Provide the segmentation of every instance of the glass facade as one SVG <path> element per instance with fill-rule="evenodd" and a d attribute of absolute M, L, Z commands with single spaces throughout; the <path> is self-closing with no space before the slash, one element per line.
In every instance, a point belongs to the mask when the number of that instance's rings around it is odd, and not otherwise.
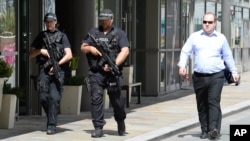
<path fill-rule="evenodd" d="M 49 11 L 56 12 L 60 23 L 60 27 L 67 33 L 71 42 L 73 53 L 81 57 L 79 72 L 76 74 L 85 73 L 82 75 L 87 75 L 87 64 L 86 59 L 83 54 L 79 53 L 79 45 L 83 37 L 90 28 L 98 25 L 97 15 L 99 11 L 105 8 L 111 8 L 115 15 L 114 24 L 123 29 L 127 33 L 131 46 L 129 58 L 126 64 L 134 66 L 134 72 L 133 79 L 138 82 L 142 82 L 142 96 L 156 96 L 170 93 L 181 89 L 186 86 L 191 86 L 192 64 L 191 57 L 187 68 L 189 73 L 184 77 L 178 76 L 178 68 L 177 64 L 182 46 L 190 34 L 202 28 L 202 19 L 205 12 L 215 12 L 217 19 L 216 31 L 223 31 L 224 26 L 222 26 L 223 21 L 222 17 L 223 9 L 222 0 L 148 0 L 97 0 L 93 1 L 83 0 L 45 0 L 41 1 L 25 0 L 15 1 L 17 0 L 0 0 L 0 47 L 2 53 L 4 48 L 10 48 L 17 52 L 21 49 L 18 55 L 14 55 L 15 60 L 13 65 L 19 65 L 21 71 L 13 73 L 13 84 L 21 83 L 20 79 L 31 85 L 24 86 L 27 91 L 27 101 L 29 113 L 40 113 L 33 107 L 37 107 L 38 97 L 34 95 L 33 84 L 29 76 L 36 73 L 37 69 L 34 62 L 29 60 L 27 56 L 27 51 L 32 40 L 38 32 L 44 28 L 43 21 L 43 14 Z M 235 60 L 240 72 L 249 71 L 250 69 L 249 63 L 250 59 L 250 44 L 249 40 L 250 32 L 249 12 L 250 6 L 249 0 L 234 0 L 229 8 L 230 30 L 229 42 L 232 49 Z M 7 46 L 2 40 L 2 36 L 12 36 L 12 42 L 8 42 Z"/>
<path fill-rule="evenodd" d="M 249 10 L 250 9 L 245 6 L 250 6 L 249 1 L 235 0 L 234 0 L 230 8 L 230 12 L 229 19 L 230 17 L 231 27 L 230 29 L 231 33 L 231 37 L 229 40 L 230 45 L 232 49 L 236 64 L 238 66 L 239 72 L 243 72 L 249 70 L 249 68 L 246 64 L 244 60 L 249 60 L 249 51 L 242 51 L 245 50 L 249 50 L 249 40 L 247 39 L 249 36 Z M 195 11 L 194 15 L 195 19 L 195 31 L 201 29 L 201 25 L 202 15 L 206 12 L 213 12 L 216 14 L 217 18 L 217 25 L 216 29 L 217 31 L 221 31 L 222 27 L 221 26 L 222 19 L 221 18 L 222 10 L 221 1 L 215 1 L 211 0 L 211 1 L 210 1 L 199 0 L 195 1 Z"/>
<path fill-rule="evenodd" d="M 195 1 L 195 6 L 194 10 L 195 8 L 194 15 L 194 21 L 195 25 L 194 29 L 196 29 L 193 31 L 197 31 L 201 29 L 202 27 L 202 19 L 205 12 L 205 4 L 203 0 L 199 0 Z"/>
<path fill-rule="evenodd" d="M 15 85 L 16 63 L 16 53 L 18 49 L 17 50 L 16 43 L 16 26 L 15 9 L 15 5 L 14 0 L 0 0 L 0 45 L 1 59 L 2 59 L 8 63 L 13 67 L 13 72 L 11 76 L 11 77 L 5 79 L 8 79 L 7 83 L 10 83 L 13 88 L 16 84 Z"/>
<path fill-rule="evenodd" d="M 242 72 L 249 70 L 250 67 L 247 65 L 249 60 L 250 53 L 249 48 L 249 23 L 250 25 L 249 18 L 249 8 L 244 7 L 247 5 L 250 6 L 249 1 L 238 1 L 236 0 L 231 7 L 231 42 L 232 40 L 231 45 L 233 50 L 233 54 L 237 65 L 240 66 L 242 66 L 241 69 Z"/>
<path fill-rule="evenodd" d="M 160 31 L 160 35 L 161 33 L 160 38 L 161 36 L 160 41 L 160 49 L 166 49 L 166 0 L 161 0 L 161 14 L 160 18 L 161 16 L 160 29 L 161 27 Z M 166 54 L 167 53 L 164 52 L 160 53 L 160 70 L 159 68 L 160 72 L 160 91 L 166 91 L 166 86 L 167 82 L 166 84 L 167 79 L 166 75 L 165 71 L 166 73 Z"/>
<path fill-rule="evenodd" d="M 171 0 L 161 0 L 161 4 L 160 35 L 160 44 L 159 48 L 160 52 L 159 58 L 160 62 L 159 68 L 160 67 L 159 71 L 160 77 L 160 83 L 159 87 L 160 93 L 172 92 L 180 88 L 179 75 L 177 74 L 178 72 L 176 64 L 177 64 L 179 56 L 179 49 L 180 51 L 182 41 L 181 30 L 182 19 L 180 18 L 183 13 L 180 11 L 182 10 L 181 5 L 181 1 Z"/>
<path fill-rule="evenodd" d="M 216 30 L 220 32 L 221 32 L 221 23 L 222 17 L 221 16 L 222 12 L 221 9 L 222 11 L 221 4 L 222 3 L 216 3 L 216 13 L 215 11 L 217 19 L 217 23 Z"/>

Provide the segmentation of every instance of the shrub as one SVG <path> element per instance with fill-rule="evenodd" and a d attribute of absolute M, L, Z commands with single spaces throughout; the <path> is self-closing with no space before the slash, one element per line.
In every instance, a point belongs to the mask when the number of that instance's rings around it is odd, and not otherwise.
<path fill-rule="evenodd" d="M 6 62 L 1 58 L 0 59 L 0 78 L 6 77 L 10 77 L 13 72 L 13 69 L 11 65 Z"/>
<path fill-rule="evenodd" d="M 22 98 L 24 95 L 23 96 L 24 92 L 24 89 L 20 87 L 12 87 L 10 83 L 7 83 L 8 79 L 6 80 L 4 80 L 3 93 L 4 94 L 15 94 L 18 98 Z"/>
<path fill-rule="evenodd" d="M 78 69 L 79 57 L 77 56 L 73 56 L 71 60 L 70 61 L 70 66 L 72 70 L 74 70 Z"/>
<path fill-rule="evenodd" d="M 73 76 L 71 77 L 66 79 L 64 85 L 70 85 L 74 86 L 83 85 L 84 83 L 85 77 L 83 76 Z"/>

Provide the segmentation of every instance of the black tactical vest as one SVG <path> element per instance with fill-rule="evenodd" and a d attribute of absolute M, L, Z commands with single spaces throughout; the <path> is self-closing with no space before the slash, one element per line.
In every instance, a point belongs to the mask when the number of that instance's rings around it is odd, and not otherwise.
<path fill-rule="evenodd" d="M 61 31 L 55 31 L 55 33 L 52 33 L 44 31 L 43 33 L 43 37 L 42 35 L 44 41 L 47 41 L 45 34 L 47 34 L 52 45 L 57 52 L 57 58 L 56 58 L 58 61 L 63 57 L 65 53 L 64 54 L 64 49 L 62 44 L 62 40 L 63 34 Z M 42 64 L 46 62 L 48 58 L 41 55 L 39 56 L 37 61 Z M 48 49 L 48 48 L 45 44 L 44 42 L 44 48 Z"/>
<path fill-rule="evenodd" d="M 96 32 L 94 34 L 95 39 L 99 42 L 106 42 L 108 44 L 108 48 L 106 53 L 108 54 L 111 59 L 115 62 L 117 56 L 120 51 L 120 49 L 117 45 L 117 39 L 118 41 L 116 34 L 117 36 L 117 30 L 115 27 L 112 31 L 105 35 L 96 28 Z M 88 62 L 90 69 L 95 70 L 99 70 L 105 63 L 100 56 L 95 56 L 90 53 L 87 54 Z"/>
<path fill-rule="evenodd" d="M 56 31 L 56 32 L 52 34 L 48 33 L 44 33 L 48 35 L 49 39 L 52 44 L 52 47 L 55 47 L 57 52 L 57 58 L 55 59 L 60 60 L 64 55 L 64 49 L 62 43 L 62 41 L 63 33 L 59 31 Z M 47 48 L 46 45 L 45 47 Z"/>

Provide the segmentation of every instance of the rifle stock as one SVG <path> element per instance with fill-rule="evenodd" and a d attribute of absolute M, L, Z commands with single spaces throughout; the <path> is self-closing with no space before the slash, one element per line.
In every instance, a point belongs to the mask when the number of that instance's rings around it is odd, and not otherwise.
<path fill-rule="evenodd" d="M 108 64 L 110 68 L 112 74 L 116 76 L 117 75 L 121 75 L 121 73 L 118 67 L 114 62 L 109 56 L 110 55 L 108 55 L 106 50 L 108 50 L 108 46 L 106 42 L 101 42 L 96 40 L 94 36 L 90 34 L 88 34 L 95 43 L 96 44 L 96 48 L 101 52 L 102 56 L 102 57 Z"/>

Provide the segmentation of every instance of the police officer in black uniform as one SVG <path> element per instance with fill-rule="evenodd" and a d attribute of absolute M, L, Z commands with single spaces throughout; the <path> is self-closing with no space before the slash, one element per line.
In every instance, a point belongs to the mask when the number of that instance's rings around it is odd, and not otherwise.
<path fill-rule="evenodd" d="M 103 97 L 104 89 L 108 88 L 107 89 L 110 101 L 113 108 L 114 113 L 114 117 L 117 123 L 118 127 L 118 135 L 124 135 L 125 131 L 125 123 L 124 121 L 126 117 L 125 106 L 125 98 L 121 94 L 121 88 L 123 84 L 123 78 L 122 74 L 118 75 L 118 76 L 111 73 L 111 69 L 105 60 L 101 59 L 102 55 L 100 51 L 96 48 L 97 45 L 91 36 L 93 36 L 97 41 L 106 42 L 108 45 L 108 54 L 120 71 L 122 70 L 122 67 L 129 53 L 129 48 L 130 46 L 126 35 L 124 31 L 113 26 L 113 12 L 109 9 L 105 9 L 100 12 L 99 18 L 100 26 L 97 28 L 92 28 L 89 32 L 88 36 L 82 41 L 81 51 L 86 54 L 88 60 L 89 66 L 89 80 L 91 88 L 91 107 L 92 121 L 95 129 L 90 136 L 95 137 L 103 137 L 103 127 L 105 124 L 103 106 Z M 112 88 L 111 84 L 116 84 Z"/>
<path fill-rule="evenodd" d="M 72 57 L 71 46 L 67 37 L 66 34 L 58 30 L 56 26 L 57 22 L 57 16 L 53 13 L 47 13 L 44 18 L 44 20 L 47 30 L 39 33 L 36 37 L 31 45 L 31 48 L 29 54 L 30 57 L 36 57 L 37 62 L 39 66 L 39 74 L 37 82 L 39 94 L 40 102 L 47 116 L 47 135 L 55 134 L 56 132 L 58 109 L 61 99 L 61 95 L 62 95 L 66 64 Z M 56 61 L 54 61 L 56 65 L 52 65 L 51 60 L 53 56 Z M 50 51 L 55 52 L 56 55 L 50 55 Z M 59 67 L 53 67 L 57 65 Z"/>

